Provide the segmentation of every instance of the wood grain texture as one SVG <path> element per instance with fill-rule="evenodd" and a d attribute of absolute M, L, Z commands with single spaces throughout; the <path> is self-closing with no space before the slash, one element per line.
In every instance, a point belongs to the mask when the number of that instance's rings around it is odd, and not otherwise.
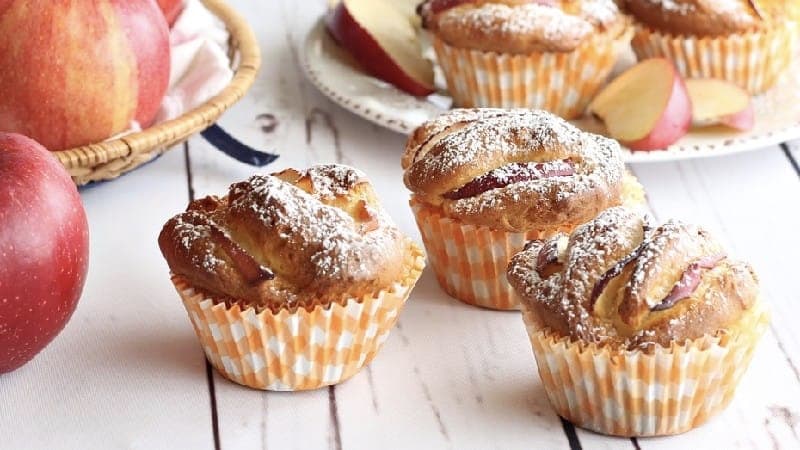
<path fill-rule="evenodd" d="M 213 448 L 210 413 L 203 356 L 169 279 L 168 269 L 161 256 L 155 239 L 166 218 L 187 205 L 187 194 L 182 153 L 174 152 L 119 180 L 86 188 L 81 192 L 89 220 L 91 244 L 88 280 L 76 312 L 63 332 L 31 363 L 14 372 L 0 376 L 0 447 L 11 449 L 65 448 L 86 449 L 121 448 Z"/>

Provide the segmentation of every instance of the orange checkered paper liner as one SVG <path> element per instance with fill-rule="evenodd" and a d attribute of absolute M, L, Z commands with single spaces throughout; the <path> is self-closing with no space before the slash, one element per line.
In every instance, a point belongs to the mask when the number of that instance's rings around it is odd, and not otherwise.
<path fill-rule="evenodd" d="M 340 383 L 350 378 L 373 359 L 386 339 L 410 293 L 424 268 L 424 254 L 414 245 L 413 254 L 408 263 L 410 267 L 406 278 L 395 283 L 391 288 L 361 297 L 332 302 L 328 307 L 318 306 L 310 311 L 300 308 L 293 312 L 284 309 L 275 314 L 269 310 L 258 312 L 253 308 L 242 310 L 238 304 L 228 308 L 224 302 L 216 302 L 194 289 L 180 276 L 173 276 L 172 280 L 181 297 L 197 336 L 209 361 L 225 377 L 237 383 L 257 389 L 277 391 L 309 390 Z"/>
<path fill-rule="evenodd" d="M 798 37 L 797 28 L 793 25 L 774 28 L 767 31 L 713 38 L 699 38 L 687 36 L 675 36 L 661 33 L 642 26 L 637 26 L 631 45 L 639 59 L 663 57 L 673 61 L 679 72 L 687 78 L 714 78 L 723 79 L 734 83 L 754 94 L 762 93 L 774 85 L 791 62 L 794 46 L 793 41 Z"/>
<path fill-rule="evenodd" d="M 531 239 L 539 239 L 555 234 L 561 230 L 554 230 L 548 233 L 537 231 L 530 231 L 523 233 L 515 233 L 492 229 L 487 227 L 464 224 L 457 220 L 444 217 L 437 208 L 422 204 L 412 198 L 410 202 L 432 267 L 441 286 L 449 295 L 468 304 L 498 310 L 518 310 L 518 297 L 509 284 L 506 277 L 507 264 L 512 256 L 523 249 L 524 245 Z"/>
<path fill-rule="evenodd" d="M 653 352 L 616 350 L 583 343 L 571 342 L 569 338 L 557 336 L 541 325 L 532 311 L 523 305 L 523 316 L 546 393 L 550 402 L 558 414 L 578 426 L 608 435 L 629 436 L 656 436 L 682 433 L 698 426 L 727 407 L 732 399 L 737 385 L 748 366 L 757 343 L 768 325 L 770 315 L 759 300 L 729 333 L 705 337 L 667 348 L 659 346 Z"/>
<path fill-rule="evenodd" d="M 500 107 L 504 108 L 525 107 L 547 110 L 566 119 L 572 119 L 581 116 L 590 101 L 605 83 L 615 64 L 620 53 L 629 43 L 632 31 L 628 31 L 620 38 L 615 39 L 602 35 L 584 43 L 572 52 L 534 53 L 524 55 L 506 54 L 453 47 L 434 36 L 433 43 L 438 62 L 444 73 L 449 91 L 456 105 L 462 107 Z"/>
<path fill-rule="evenodd" d="M 443 216 L 440 209 L 423 203 L 413 197 L 410 201 L 430 262 L 440 285 L 449 295 L 468 304 L 496 310 L 518 310 L 518 296 L 508 282 L 506 276 L 507 266 L 512 256 L 522 250 L 527 242 L 534 239 L 543 239 L 562 232 L 570 233 L 575 226 L 571 225 L 545 230 L 532 230 L 522 233 L 515 233 L 467 224 Z M 643 187 L 633 175 L 626 173 L 622 192 L 623 204 L 630 208 L 643 208 L 646 203 Z"/>

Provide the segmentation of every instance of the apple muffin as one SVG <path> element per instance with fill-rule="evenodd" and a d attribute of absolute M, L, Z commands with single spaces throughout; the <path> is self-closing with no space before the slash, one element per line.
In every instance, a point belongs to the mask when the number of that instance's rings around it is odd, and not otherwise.
<path fill-rule="evenodd" d="M 523 109 L 456 109 L 423 124 L 409 137 L 402 160 L 405 184 L 412 192 L 410 203 L 439 282 L 448 294 L 467 303 L 494 309 L 516 309 L 517 302 L 505 276 L 506 265 L 511 256 L 522 248 L 527 240 L 570 231 L 576 226 L 593 218 L 606 208 L 622 204 L 638 205 L 644 202 L 643 190 L 634 177 L 626 173 L 618 142 L 597 135 L 585 133 L 549 112 Z"/>
<path fill-rule="evenodd" d="M 210 196 L 190 203 L 186 211 L 168 220 L 159 237 L 159 245 L 171 271 L 173 280 L 209 360 L 225 376 L 238 383 L 259 389 L 280 390 L 311 389 L 340 382 L 350 377 L 373 358 L 387 336 L 424 265 L 424 254 L 407 237 L 403 236 L 381 206 L 363 172 L 342 165 L 319 165 L 303 171 L 290 169 L 267 176 L 257 175 L 231 186 L 226 197 Z"/>
<path fill-rule="evenodd" d="M 524 318 L 547 395 L 558 414 L 580 426 L 602 433 L 627 436 L 648 436 L 680 433 L 696 427 L 728 405 L 769 317 L 760 300 L 757 276 L 748 264 L 728 257 L 722 245 L 703 228 L 672 220 L 655 228 L 647 217 L 623 207 L 613 207 L 571 233 L 529 242 L 523 251 L 513 257 L 508 267 L 508 280 L 520 295 Z"/>
<path fill-rule="evenodd" d="M 579 117 L 591 99 L 603 84 L 615 65 L 618 56 L 629 44 L 632 31 L 627 18 L 622 14 L 613 0 L 427 0 L 418 7 L 424 28 L 430 32 L 437 57 L 456 105 L 462 107 L 527 107 L 547 110 L 568 119 Z"/>
<path fill-rule="evenodd" d="M 683 75 L 690 78 L 720 78 L 734 83 L 754 94 L 759 94 L 772 87 L 791 62 L 793 43 L 797 38 L 798 24 L 791 19 L 795 6 L 796 0 L 731 0 L 722 2 L 706 0 L 625 0 L 626 7 L 636 22 L 632 45 L 639 59 L 662 57 L 672 60 Z"/>

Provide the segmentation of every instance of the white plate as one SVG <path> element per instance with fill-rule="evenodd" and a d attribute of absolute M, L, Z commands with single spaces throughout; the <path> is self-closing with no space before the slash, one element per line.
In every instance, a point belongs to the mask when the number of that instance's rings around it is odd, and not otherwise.
<path fill-rule="evenodd" d="M 344 108 L 372 122 L 400 133 L 407 134 L 423 122 L 446 111 L 451 100 L 444 95 L 435 94 L 426 98 L 415 97 L 401 91 L 389 84 L 374 78 L 360 70 L 354 59 L 336 44 L 325 30 L 324 24 L 321 19 L 309 32 L 302 52 L 301 63 L 308 79 L 325 95 Z M 664 161 L 723 155 L 760 149 L 791 140 L 800 138 L 800 58 L 795 58 L 794 65 L 778 85 L 767 93 L 754 99 L 756 114 L 756 125 L 751 131 L 743 133 L 731 131 L 720 127 L 713 127 L 702 130 L 694 130 L 666 150 L 647 152 L 631 152 L 626 149 L 627 162 L 641 162 Z M 594 121 L 586 120 L 575 123 L 590 131 L 601 132 L 603 126 Z"/>

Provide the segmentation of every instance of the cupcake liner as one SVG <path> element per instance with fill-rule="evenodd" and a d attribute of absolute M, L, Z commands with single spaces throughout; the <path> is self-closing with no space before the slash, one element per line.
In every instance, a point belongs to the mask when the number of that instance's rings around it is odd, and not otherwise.
<path fill-rule="evenodd" d="M 639 60 L 657 57 L 663 57 L 673 61 L 679 72 L 686 78 L 714 78 L 727 80 L 736 84 L 753 94 L 758 94 L 767 90 L 775 84 L 781 74 L 790 64 L 794 47 L 793 41 L 797 34 L 794 26 L 782 26 L 766 31 L 711 38 L 701 38 L 689 36 L 677 36 L 666 34 L 638 25 L 635 30 L 632 46 Z"/>
<path fill-rule="evenodd" d="M 276 391 L 308 390 L 339 383 L 351 377 L 372 360 L 388 336 L 409 294 L 424 268 L 424 254 L 414 245 L 412 254 L 407 263 L 409 269 L 405 278 L 388 289 L 309 310 L 300 308 L 293 312 L 285 309 L 275 313 L 269 310 L 258 312 L 253 308 L 242 310 L 238 304 L 229 307 L 208 297 L 191 286 L 181 276 L 173 275 L 172 280 L 181 297 L 193 326 L 209 361 L 224 376 L 234 382 L 257 389 Z"/>
<path fill-rule="evenodd" d="M 451 296 L 465 303 L 485 308 L 500 310 L 518 310 L 518 297 L 506 278 L 507 267 L 511 257 L 522 250 L 529 240 L 546 238 L 561 232 L 570 233 L 573 226 L 559 227 L 547 230 L 534 230 L 516 233 L 468 224 L 443 216 L 440 209 L 423 203 L 412 197 L 410 202 L 427 254 L 440 286 Z M 633 175 L 626 173 L 622 191 L 623 205 L 634 208 L 645 205 L 644 188 Z"/>
<path fill-rule="evenodd" d="M 448 89 L 454 100 L 455 105 L 462 107 L 499 107 L 504 108 L 525 107 L 547 110 L 566 119 L 576 118 L 582 115 L 587 105 L 603 85 L 611 72 L 623 47 L 629 43 L 631 32 L 626 32 L 621 38 L 614 40 L 603 34 L 583 44 L 571 52 L 533 53 L 525 55 L 505 54 L 452 47 L 434 35 L 433 44 L 439 63 L 446 78 Z"/>
<path fill-rule="evenodd" d="M 518 310 L 518 297 L 509 284 L 506 277 L 507 265 L 512 256 L 523 249 L 528 240 L 544 238 L 555 234 L 561 230 L 556 229 L 547 233 L 534 230 L 522 233 L 515 233 L 478 226 L 465 224 L 457 220 L 444 217 L 437 208 L 422 204 L 412 198 L 410 204 L 414 213 L 431 265 L 442 288 L 451 296 L 468 304 L 498 310 Z"/>
<path fill-rule="evenodd" d="M 705 337 L 667 348 L 657 346 L 653 352 L 621 350 L 570 341 L 569 337 L 557 336 L 539 323 L 533 312 L 523 305 L 523 318 L 526 324 L 541 379 L 550 402 L 558 414 L 578 426 L 604 434 L 623 436 L 656 436 L 682 433 L 700 425 L 724 409 L 731 401 L 736 387 L 751 360 L 756 344 L 768 325 L 768 314 L 760 301 L 744 315 L 739 324 L 728 333 Z"/>

